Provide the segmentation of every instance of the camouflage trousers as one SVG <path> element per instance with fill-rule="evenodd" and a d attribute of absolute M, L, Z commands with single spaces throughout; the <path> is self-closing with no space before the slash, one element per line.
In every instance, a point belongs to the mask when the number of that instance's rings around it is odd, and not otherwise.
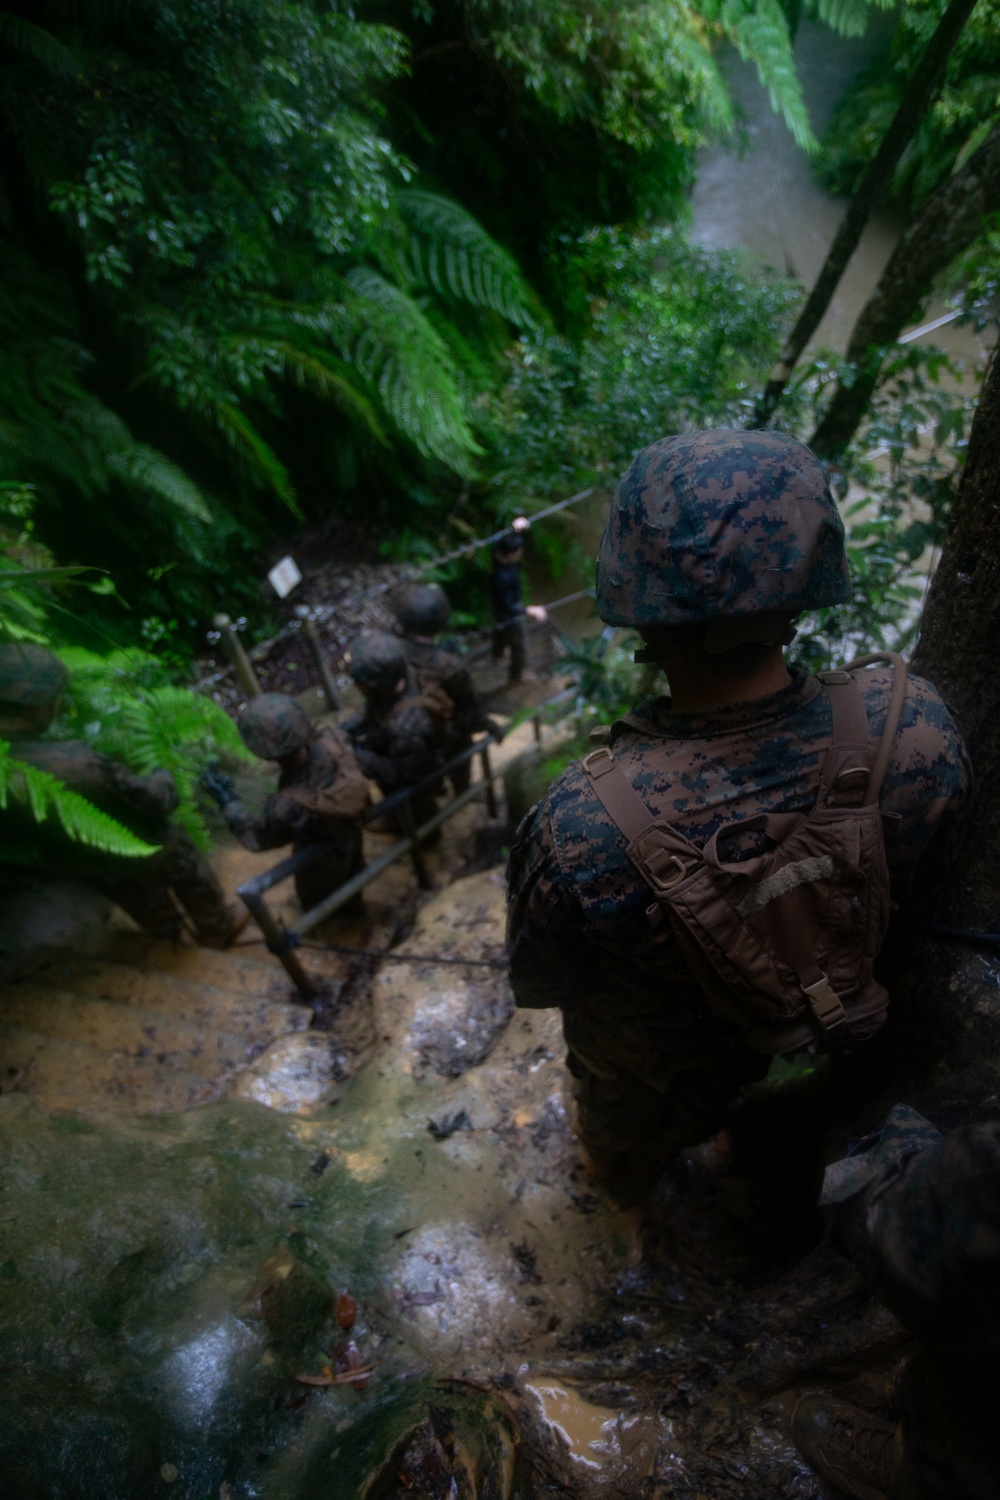
<path fill-rule="evenodd" d="M 214 946 L 224 944 L 232 931 L 235 913 L 211 867 L 185 831 L 173 823 L 166 828 L 161 849 L 146 859 L 125 861 L 109 859 L 106 868 L 94 863 L 87 873 L 87 880 L 129 914 L 143 929 L 158 937 L 176 940 L 182 929 L 184 912 L 190 918 L 199 941 Z"/>
<path fill-rule="evenodd" d="M 362 831 L 360 827 L 343 836 L 324 858 L 295 876 L 296 893 L 304 911 L 312 909 L 360 870 L 364 865 Z M 343 909 L 358 912 L 364 907 L 361 893 Z"/>
<path fill-rule="evenodd" d="M 718 1130 L 741 1087 L 765 1075 L 770 1059 L 746 1047 L 728 1048 L 711 1057 L 679 1066 L 639 1029 L 615 1036 L 613 1024 L 601 1024 L 590 1011 L 564 1012 L 563 1022 L 578 1135 L 595 1165 L 607 1173 L 609 1180 L 627 1180 L 637 1188 L 653 1181 L 680 1150 L 704 1141 Z"/>

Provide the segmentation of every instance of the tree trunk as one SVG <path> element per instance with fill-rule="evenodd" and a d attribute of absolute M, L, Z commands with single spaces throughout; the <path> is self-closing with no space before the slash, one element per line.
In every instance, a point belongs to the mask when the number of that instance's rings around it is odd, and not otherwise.
<path fill-rule="evenodd" d="M 952 927 L 981 933 L 1000 921 L 1000 358 L 995 353 L 973 424 L 967 457 L 954 502 L 948 536 L 928 597 L 913 668 L 931 679 L 947 701 L 965 735 L 977 784 L 964 840 L 937 918 Z M 904 1098 L 931 1079 L 959 1073 L 972 1078 L 969 1098 L 996 1090 L 996 1071 L 1000 1056 L 1000 954 L 997 949 L 925 930 L 909 934 L 887 954 L 883 974 L 890 987 L 892 1045 L 883 1081 L 894 1098 Z"/>
<path fill-rule="evenodd" d="M 875 392 L 887 345 L 893 344 L 927 295 L 934 280 L 980 233 L 986 219 L 1000 204 L 1000 126 L 996 126 L 961 170 L 938 187 L 898 244 L 871 298 L 859 315 L 846 354 L 855 368 L 853 381 L 839 383 L 828 409 L 809 443 L 820 458 L 837 458 L 850 442 Z"/>
<path fill-rule="evenodd" d="M 976 775 L 975 822 L 951 882 L 947 916 L 957 924 L 979 930 L 1000 923 L 1000 355 L 994 355 L 973 424 L 966 461 L 954 502 L 949 531 L 926 604 L 913 667 L 931 679 L 948 702 L 965 734 Z"/>
<path fill-rule="evenodd" d="M 815 283 L 783 350 L 782 356 L 756 407 L 754 426 L 763 427 L 778 404 L 799 357 L 823 317 L 866 226 L 872 208 L 884 194 L 906 146 L 922 120 L 945 69 L 949 57 L 975 4 L 975 0 L 951 0 L 905 89 L 895 115 L 849 205 Z"/>

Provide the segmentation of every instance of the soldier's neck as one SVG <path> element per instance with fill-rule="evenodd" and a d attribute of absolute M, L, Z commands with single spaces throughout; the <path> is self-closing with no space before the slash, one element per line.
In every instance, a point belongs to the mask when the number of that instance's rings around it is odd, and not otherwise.
<path fill-rule="evenodd" d="M 769 696 L 788 686 L 791 678 L 780 647 L 775 647 L 773 653 L 769 653 L 751 668 L 736 674 L 717 674 L 699 658 L 664 653 L 663 667 L 668 680 L 673 711 L 684 714 L 708 712 L 735 704 Z"/>

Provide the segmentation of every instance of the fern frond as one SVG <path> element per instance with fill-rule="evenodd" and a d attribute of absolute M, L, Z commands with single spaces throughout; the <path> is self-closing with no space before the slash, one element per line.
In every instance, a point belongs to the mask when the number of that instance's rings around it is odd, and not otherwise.
<path fill-rule="evenodd" d="M 157 846 L 146 843 L 117 821 L 68 788 L 54 776 L 13 756 L 9 742 L 0 740 L 0 809 L 5 808 L 10 797 L 26 805 L 37 823 L 43 823 L 53 812 L 70 839 L 110 854 L 131 857 L 143 857 L 155 853 Z"/>
<path fill-rule="evenodd" d="M 382 446 L 388 446 L 388 438 L 372 404 L 344 372 L 338 368 L 328 355 L 309 352 L 288 341 L 281 341 L 275 347 L 283 357 L 286 376 L 303 388 L 312 390 L 326 400 L 333 400 L 349 414 L 360 420 Z"/>
<path fill-rule="evenodd" d="M 368 267 L 357 267 L 344 278 L 354 296 L 346 302 L 345 354 L 377 389 L 393 421 L 423 454 L 442 460 L 460 474 L 472 476 L 471 457 L 482 452 L 471 432 L 450 353 L 424 312 L 408 294 Z"/>
<path fill-rule="evenodd" d="M 78 68 L 78 62 L 72 51 L 48 31 L 34 23 L 5 11 L 0 11 L 0 41 L 12 49 L 30 57 L 50 72 L 62 75 L 72 75 Z"/>
<path fill-rule="evenodd" d="M 755 66 L 761 85 L 768 91 L 773 111 L 782 115 L 789 130 L 798 145 L 808 151 L 816 150 L 818 144 L 811 127 L 794 59 L 786 16 L 778 0 L 721 0 L 705 10 L 716 18 L 742 58 Z"/>
<path fill-rule="evenodd" d="M 887 10 L 893 7 L 895 0 L 817 0 L 813 10 L 816 18 L 838 34 L 846 38 L 860 37 L 865 34 L 873 9 Z"/>
<path fill-rule="evenodd" d="M 231 401 L 221 400 L 214 404 L 214 415 L 218 426 L 233 448 L 240 454 L 251 469 L 274 493 L 298 519 L 302 518 L 292 482 L 287 470 L 273 450 L 239 407 Z"/>
<path fill-rule="evenodd" d="M 401 190 L 396 201 L 411 231 L 410 257 L 413 274 L 418 284 L 429 284 L 440 295 L 448 295 L 480 307 L 489 307 L 519 328 L 531 329 L 543 322 L 539 303 L 528 287 L 513 256 L 497 243 L 469 213 L 447 198 L 421 189 Z"/>

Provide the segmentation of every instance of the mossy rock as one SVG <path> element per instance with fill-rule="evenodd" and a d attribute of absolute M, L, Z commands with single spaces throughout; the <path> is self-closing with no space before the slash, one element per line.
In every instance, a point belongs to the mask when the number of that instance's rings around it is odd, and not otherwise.
<path fill-rule="evenodd" d="M 361 1495 L 408 1430 L 426 1418 L 431 1381 L 416 1370 L 413 1352 L 364 1311 L 378 1305 L 381 1244 L 392 1245 L 398 1204 L 390 1190 L 361 1184 L 318 1150 L 310 1125 L 235 1099 L 179 1115 L 104 1121 L 54 1115 L 23 1096 L 0 1097 L 0 1367 L 3 1373 L 0 1462 L 5 1500 L 212 1500 L 221 1495 L 303 1500 Z M 380 1371 L 366 1391 L 343 1385 L 312 1391 L 295 1376 L 322 1371 L 346 1336 L 334 1319 L 335 1293 L 348 1285 L 363 1315 L 352 1335 Z"/>

